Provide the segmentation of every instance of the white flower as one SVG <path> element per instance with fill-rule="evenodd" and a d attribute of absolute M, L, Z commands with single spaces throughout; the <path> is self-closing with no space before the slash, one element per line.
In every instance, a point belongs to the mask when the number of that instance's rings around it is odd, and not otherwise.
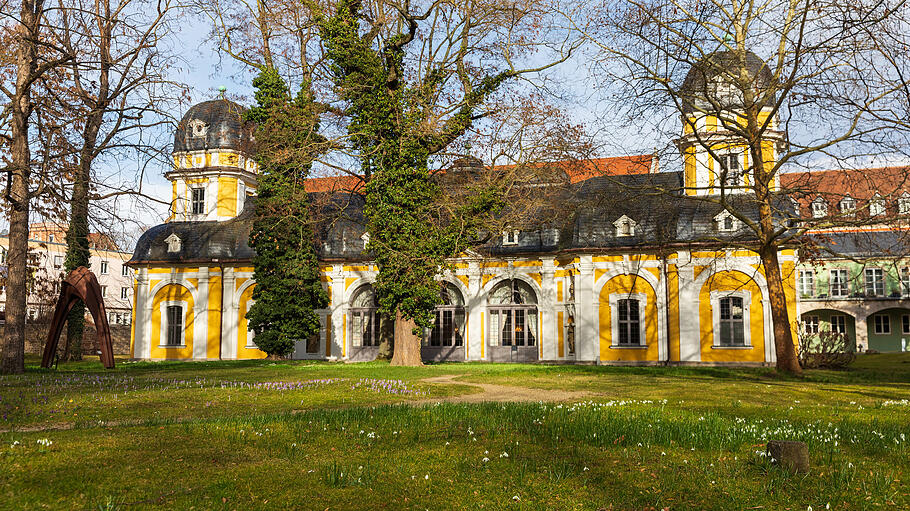
<path fill-rule="evenodd" d="M 425 480 L 429 480 L 429 476 L 427 473 L 425 476 Z"/>
<path fill-rule="evenodd" d="M 589 471 L 589 468 L 585 466 L 583 469 L 583 471 Z"/>
<path fill-rule="evenodd" d="M 490 461 L 488 457 L 484 457 L 481 461 L 485 463 Z"/>
<path fill-rule="evenodd" d="M 518 502 L 516 501 L 520 501 L 520 497 L 518 495 L 514 495 L 512 498 L 512 500 Z"/>

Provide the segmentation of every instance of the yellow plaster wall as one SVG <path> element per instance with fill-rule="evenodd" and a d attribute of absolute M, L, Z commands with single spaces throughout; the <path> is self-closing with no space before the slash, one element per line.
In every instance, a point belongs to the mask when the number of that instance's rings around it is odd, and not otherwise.
<path fill-rule="evenodd" d="M 238 202 L 237 198 L 238 188 L 237 178 L 229 177 L 219 177 L 218 182 L 217 213 L 220 216 L 236 216 Z"/>
<path fill-rule="evenodd" d="M 557 312 L 557 329 L 558 351 L 558 357 L 563 359 L 564 355 L 564 333 L 563 329 L 564 321 L 564 313 L 560 311 L 561 312 Z"/>
<path fill-rule="evenodd" d="M 599 319 L 600 359 L 604 361 L 658 361 L 658 331 L 656 293 L 649 283 L 642 277 L 629 274 L 623 274 L 612 277 L 602 288 L 599 297 Z M 610 294 L 640 293 L 646 295 L 645 315 L 643 319 L 645 323 L 645 339 L 647 347 L 643 349 L 612 349 L 612 329 L 611 316 L 612 312 L 609 301 Z"/>
<path fill-rule="evenodd" d="M 244 290 L 239 300 L 239 304 L 237 358 L 240 359 L 262 359 L 268 355 L 264 352 L 255 348 L 246 348 L 248 340 L 248 322 L 246 318 L 247 305 L 252 296 L 255 285 L 252 285 Z"/>
<path fill-rule="evenodd" d="M 667 357 L 672 361 L 680 361 L 680 319 L 679 312 L 680 308 L 679 291 L 679 280 L 678 267 L 670 263 L 667 268 L 668 306 L 668 333 L 670 341 L 669 344 L 670 352 Z"/>
<path fill-rule="evenodd" d="M 186 287 L 178 284 L 168 284 L 160 289 L 153 298 L 151 320 L 151 359 L 191 359 L 193 354 L 194 302 L 192 295 Z M 168 301 L 183 302 L 185 307 L 184 328 L 184 348 L 163 348 L 159 347 L 162 342 L 162 327 L 164 327 L 160 307 L 163 302 L 170 302 Z"/>
<path fill-rule="evenodd" d="M 749 275 L 739 271 L 722 271 L 709 276 L 699 293 L 699 308 L 700 330 L 701 360 L 707 362 L 763 362 L 765 345 L 763 317 L 762 293 L 759 287 Z M 712 309 L 710 295 L 711 291 L 749 291 L 751 300 L 749 321 L 750 323 L 751 349 L 713 349 L 714 338 Z"/>

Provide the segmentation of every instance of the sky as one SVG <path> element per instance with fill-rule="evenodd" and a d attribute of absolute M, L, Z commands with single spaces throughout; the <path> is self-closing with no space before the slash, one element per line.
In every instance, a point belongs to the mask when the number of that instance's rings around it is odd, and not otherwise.
<path fill-rule="evenodd" d="M 582 53 L 561 66 L 555 71 L 564 88 L 565 98 L 562 104 L 575 122 L 585 125 L 601 147 L 598 156 L 612 156 L 649 152 L 658 149 L 664 150 L 669 157 L 661 161 L 662 170 L 680 170 L 678 159 L 673 158 L 672 139 L 665 134 L 676 129 L 677 117 L 669 114 L 664 132 L 657 132 L 650 122 L 628 122 L 612 116 L 608 108 L 610 88 L 606 84 L 593 82 L 589 62 Z M 173 113 L 178 120 L 191 105 L 220 96 L 218 87 L 227 87 L 227 96 L 246 104 L 250 104 L 252 71 L 229 58 L 221 58 L 206 39 L 209 30 L 205 20 L 188 18 L 172 43 L 183 58 L 181 64 L 173 70 L 173 79 L 186 84 L 190 91 L 189 100 L 179 106 L 180 111 Z M 100 229 L 109 229 L 122 235 L 126 250 L 132 250 L 133 245 L 144 230 L 165 220 L 168 212 L 168 205 L 136 197 L 129 197 L 119 201 L 116 206 L 119 216 L 125 220 L 116 225 L 94 227 Z M 167 162 L 154 162 L 145 169 L 142 185 L 144 194 L 166 201 L 170 199 L 171 186 L 163 174 L 169 170 Z M 119 172 L 139 172 L 143 162 L 120 161 L 113 163 Z M 821 159 L 814 163 L 818 168 L 827 167 L 825 160 Z M 163 137 L 173 140 L 173 133 L 164 133 Z"/>

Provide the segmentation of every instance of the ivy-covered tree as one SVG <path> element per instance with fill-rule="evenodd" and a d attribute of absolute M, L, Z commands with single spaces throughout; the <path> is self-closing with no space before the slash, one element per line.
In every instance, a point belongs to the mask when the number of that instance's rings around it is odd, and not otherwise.
<path fill-rule="evenodd" d="M 308 198 L 304 185 L 314 160 L 325 148 L 325 139 L 318 134 L 319 123 L 309 86 L 304 86 L 296 97 L 291 97 L 284 81 L 274 68 L 264 67 L 254 81 L 256 105 L 247 114 L 246 119 L 256 123 L 257 159 L 259 169 L 255 216 L 249 244 L 257 252 L 253 259 L 255 287 L 253 293 L 254 302 L 246 316 L 258 347 L 273 357 L 289 355 L 293 350 L 295 342 L 317 334 L 320 329 L 319 315 L 314 311 L 328 306 L 328 296 L 321 283 Z"/>
<path fill-rule="evenodd" d="M 503 83 L 518 76 L 546 68 L 516 69 L 514 55 L 530 53 L 535 43 L 526 38 L 525 25 L 539 20 L 533 7 L 523 12 L 498 7 L 494 3 L 468 2 L 464 5 L 432 3 L 426 12 L 411 13 L 411 5 L 381 2 L 365 8 L 361 0 L 340 0 L 332 13 L 318 20 L 336 91 L 344 106 L 351 149 L 360 156 L 362 173 L 367 180 L 365 213 L 370 237 L 368 247 L 380 270 L 374 285 L 383 314 L 397 318 L 392 365 L 421 365 L 419 333 L 431 325 L 440 290 L 436 278 L 450 259 L 472 244 L 485 221 L 503 205 L 502 191 L 494 187 L 477 190 L 454 210 L 438 208 L 441 190 L 429 171 L 430 159 L 461 137 L 486 113 L 482 108 Z M 417 42 L 419 56 L 407 53 L 410 44 Z M 486 69 L 497 62 L 504 68 L 487 74 Z M 425 21 L 424 37 L 416 36 Z M 559 54 L 555 62 L 563 60 L 567 54 Z M 476 65 L 484 60 L 488 67 Z"/>

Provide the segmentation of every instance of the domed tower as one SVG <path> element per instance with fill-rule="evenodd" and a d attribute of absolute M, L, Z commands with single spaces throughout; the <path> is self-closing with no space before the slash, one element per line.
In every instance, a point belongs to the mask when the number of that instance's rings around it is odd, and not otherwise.
<path fill-rule="evenodd" d="M 745 140 L 741 135 L 746 126 L 743 90 L 750 86 L 756 98 L 766 97 L 774 79 L 770 70 L 764 61 L 752 52 L 746 52 L 743 60 L 733 51 L 718 51 L 707 56 L 690 69 L 679 92 L 682 108 L 683 135 L 675 141 L 684 158 L 684 186 L 688 195 L 711 195 L 723 193 L 742 193 L 750 191 L 751 155 Z M 773 97 L 769 97 L 758 114 L 758 125 L 768 122 L 762 141 L 762 156 L 766 169 L 775 163 L 780 146 L 784 140 L 784 133 L 780 131 L 777 117 L 772 112 L 774 104 Z M 776 175 L 772 183 L 772 189 L 777 189 L 779 183 Z"/>
<path fill-rule="evenodd" d="M 187 111 L 179 124 L 175 135 L 173 155 L 174 168 L 165 175 L 172 183 L 172 203 L 170 220 L 185 221 L 227 220 L 237 216 L 242 209 L 246 198 L 255 191 L 257 184 L 257 164 L 252 158 L 254 151 L 253 124 L 242 120 L 246 109 L 238 104 L 222 98 L 196 104 Z"/>

